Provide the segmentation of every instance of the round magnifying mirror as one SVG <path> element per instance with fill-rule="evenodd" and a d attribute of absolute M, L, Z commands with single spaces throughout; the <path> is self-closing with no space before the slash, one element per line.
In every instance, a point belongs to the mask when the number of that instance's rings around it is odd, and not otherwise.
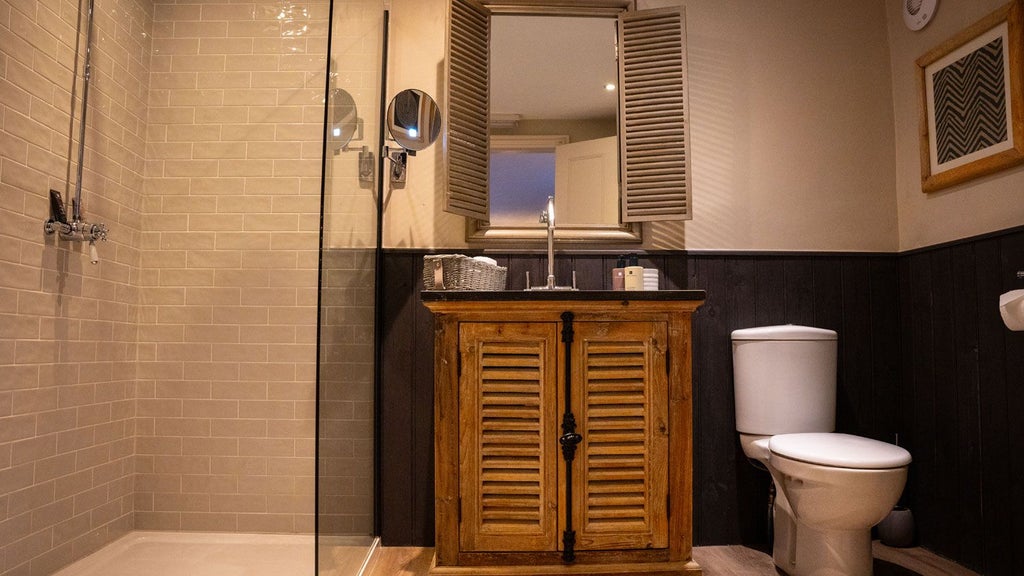
<path fill-rule="evenodd" d="M 388 107 L 387 116 L 388 129 L 393 139 L 401 146 L 407 150 L 419 151 L 425 149 L 437 139 L 441 128 L 441 115 L 438 106 L 430 96 L 420 90 L 412 89 L 407 89 L 395 95 Z"/>
<path fill-rule="evenodd" d="M 354 99 L 347 91 L 339 88 L 331 91 L 330 96 L 330 141 L 336 149 L 344 148 L 352 139 L 358 130 L 358 120 L 356 106 Z"/>

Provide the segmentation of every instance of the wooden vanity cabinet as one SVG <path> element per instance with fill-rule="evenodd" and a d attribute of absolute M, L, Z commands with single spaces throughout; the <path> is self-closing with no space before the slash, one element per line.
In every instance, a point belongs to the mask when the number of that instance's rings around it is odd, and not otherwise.
<path fill-rule="evenodd" d="M 424 304 L 435 313 L 435 487 L 436 549 L 431 574 L 701 574 L 692 557 L 692 463 L 690 349 L 690 316 L 700 299 L 631 299 L 618 292 L 616 299 L 516 299 L 480 302 L 467 297 L 424 294 Z"/>

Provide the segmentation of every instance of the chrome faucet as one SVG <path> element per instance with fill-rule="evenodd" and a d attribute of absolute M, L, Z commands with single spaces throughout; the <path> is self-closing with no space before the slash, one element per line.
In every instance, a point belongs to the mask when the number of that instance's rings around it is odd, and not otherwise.
<path fill-rule="evenodd" d="M 546 287 L 548 289 L 555 289 L 554 260 L 554 241 L 555 221 L 554 200 L 554 196 L 548 196 L 547 201 L 547 209 L 541 212 L 540 222 L 546 224 L 547 232 L 547 253 L 548 273 Z"/>
<path fill-rule="evenodd" d="M 554 196 L 548 196 L 546 208 L 540 215 L 540 222 L 546 224 L 547 236 L 547 265 L 548 271 L 546 284 L 542 286 L 531 286 L 529 279 L 529 272 L 527 272 L 527 282 L 528 290 L 576 290 L 575 271 L 573 271 L 573 279 L 572 286 L 556 286 L 554 267 L 554 243 L 555 221 Z"/>

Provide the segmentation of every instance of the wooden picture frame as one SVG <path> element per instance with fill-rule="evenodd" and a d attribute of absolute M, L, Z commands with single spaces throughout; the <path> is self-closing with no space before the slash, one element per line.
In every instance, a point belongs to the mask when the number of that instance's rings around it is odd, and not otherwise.
<path fill-rule="evenodd" d="M 1024 15 L 1023 0 L 1013 0 L 922 56 L 916 62 L 921 100 L 920 133 L 922 192 L 932 192 L 1010 167 L 1024 162 L 1024 95 L 1021 90 L 1024 79 Z"/>

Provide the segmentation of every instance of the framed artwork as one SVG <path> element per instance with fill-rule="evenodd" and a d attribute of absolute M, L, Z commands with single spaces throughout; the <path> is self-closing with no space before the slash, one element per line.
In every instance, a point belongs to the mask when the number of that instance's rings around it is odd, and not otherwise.
<path fill-rule="evenodd" d="M 1024 70 L 1022 34 L 1023 0 L 1013 0 L 919 58 L 917 62 L 921 99 L 921 145 L 922 191 L 931 192 L 1004 169 L 1024 162 L 1024 98 L 1021 93 Z"/>

